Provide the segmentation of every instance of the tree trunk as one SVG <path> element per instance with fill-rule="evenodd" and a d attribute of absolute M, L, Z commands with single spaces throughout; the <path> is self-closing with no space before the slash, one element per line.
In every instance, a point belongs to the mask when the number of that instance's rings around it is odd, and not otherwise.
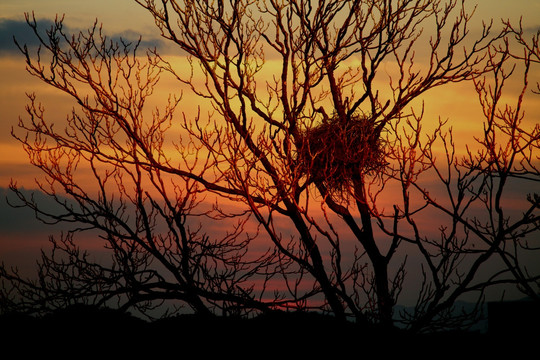
<path fill-rule="evenodd" d="M 392 319 L 394 300 L 391 295 L 388 284 L 388 259 L 380 253 L 375 240 L 371 220 L 371 212 L 365 194 L 363 183 L 359 178 L 354 181 L 354 188 L 357 205 L 361 217 L 362 225 L 361 233 L 357 235 L 359 240 L 364 247 L 372 263 L 375 275 L 375 292 L 377 297 L 378 315 L 378 319 L 383 327 L 392 327 L 393 323 Z"/>
<path fill-rule="evenodd" d="M 290 207 L 288 201 L 287 204 L 291 213 L 290 217 L 293 221 L 301 237 L 301 239 L 308 251 L 312 264 L 311 263 L 312 268 L 311 273 L 318 281 L 329 305 L 332 309 L 336 318 L 340 320 L 345 320 L 346 318 L 345 309 L 343 304 L 336 293 L 336 288 L 331 283 L 324 268 L 324 264 L 318 247 L 312 237 L 305 223 L 292 204 L 290 205 Z"/>

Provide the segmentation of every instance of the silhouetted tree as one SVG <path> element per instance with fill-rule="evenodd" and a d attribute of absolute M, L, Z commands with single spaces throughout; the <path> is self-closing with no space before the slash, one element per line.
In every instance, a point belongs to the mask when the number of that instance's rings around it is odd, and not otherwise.
<path fill-rule="evenodd" d="M 477 293 L 480 305 L 486 287 L 512 282 L 529 294 L 538 294 L 539 273 L 528 270 L 520 256 L 538 249 L 538 194 L 526 194 L 529 185 L 538 183 L 539 128 L 524 121 L 522 103 L 528 88 L 527 77 L 536 48 L 521 45 L 525 58 L 511 56 L 515 31 L 508 25 L 493 35 L 491 23 L 471 35 L 471 17 L 462 1 L 397 0 L 355 1 L 137 1 L 153 18 L 162 36 L 182 52 L 168 60 L 155 49 L 140 57 L 137 44 L 107 39 L 97 25 L 80 34 L 66 35 L 61 19 L 42 37 L 33 18 L 27 20 L 43 45 L 36 54 L 21 46 L 30 73 L 73 98 L 76 104 L 63 129 L 55 127 L 31 94 L 27 120 L 21 120 L 16 136 L 28 153 L 31 162 L 46 175 L 39 189 L 57 200 L 63 210 L 54 214 L 28 198 L 13 184 L 13 191 L 45 221 L 76 223 L 75 229 L 53 242 L 53 254 L 44 253 L 37 282 L 33 282 L 3 269 L 5 299 L 19 299 L 12 306 L 59 306 L 76 299 L 101 304 L 117 300 L 122 308 L 138 307 L 142 312 L 165 300 L 173 300 L 203 314 L 243 315 L 285 308 L 314 309 L 361 322 L 393 326 L 395 306 L 407 276 L 419 277 L 420 286 L 414 311 L 401 314 L 403 323 L 416 331 L 463 324 L 472 314 L 454 315 L 451 307 L 464 295 Z M 424 94 L 435 87 L 468 81 L 474 83 L 484 114 L 484 133 L 462 154 L 455 148 L 451 130 L 443 120 L 425 132 L 422 103 Z M 186 105 L 179 116 L 180 97 L 173 94 L 163 108 L 146 109 L 160 77 L 170 75 L 178 82 L 179 88 L 200 102 Z M 75 233 L 96 229 L 113 256 L 109 265 L 96 261 L 76 245 Z M 525 61 L 523 88 L 514 106 L 502 104 L 502 89 L 515 61 Z M 406 257 L 418 257 L 421 265 L 405 263 Z M 522 199 L 517 208 L 509 200 Z M 502 265 L 491 269 L 498 258 Z"/>

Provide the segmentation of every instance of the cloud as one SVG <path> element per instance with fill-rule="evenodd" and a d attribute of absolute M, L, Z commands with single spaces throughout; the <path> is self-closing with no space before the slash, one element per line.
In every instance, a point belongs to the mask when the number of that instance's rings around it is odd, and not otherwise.
<path fill-rule="evenodd" d="M 523 30 L 527 35 L 531 36 L 540 34 L 540 25 L 532 25 L 530 26 L 524 27 Z"/>
<path fill-rule="evenodd" d="M 0 231 L 5 234 L 8 233 L 12 234 L 17 233 L 34 233 L 51 232 L 51 226 L 45 224 L 37 219 L 33 210 L 27 207 L 19 207 L 22 203 L 10 189 L 0 187 Z M 28 197 L 34 196 L 37 202 L 44 208 L 48 210 L 54 210 L 58 208 L 58 204 L 41 192 L 22 189 L 21 191 Z"/>
<path fill-rule="evenodd" d="M 2 18 L 4 19 L 0 19 L 0 55 L 9 54 L 17 54 L 21 52 L 16 45 L 14 39 L 21 44 L 25 44 L 29 47 L 36 47 L 39 45 L 39 41 L 32 30 L 24 20 L 10 19 Z M 38 20 L 38 29 L 49 29 L 53 24 L 53 22 L 49 20 Z"/>
<path fill-rule="evenodd" d="M 128 42 L 135 42 L 140 39 L 139 49 L 158 49 L 161 53 L 165 51 L 167 46 L 165 40 L 161 38 L 141 35 L 133 30 L 127 30 L 119 34 L 112 35 L 111 38 L 114 41 L 118 41 L 118 42 L 122 39 Z"/>
<path fill-rule="evenodd" d="M 49 241 L 50 235 L 59 241 L 61 234 L 74 229 L 73 224 L 65 223 L 60 223 L 52 225 L 44 223 L 37 219 L 33 210 L 28 207 L 17 207 L 23 204 L 13 191 L 5 187 L 0 187 L 0 262 L 23 270 L 24 275 L 35 275 L 35 262 L 40 256 L 42 250 L 48 253 L 53 248 Z M 103 257 L 107 251 L 102 248 L 104 244 L 97 231 L 87 231 L 77 234 L 77 244 L 82 248 L 89 251 L 94 255 Z M 20 191 L 28 198 L 32 197 L 42 210 L 52 213 L 61 213 L 62 208 L 55 200 L 38 189 L 27 189 L 21 188 Z M 59 201 L 72 201 L 68 198 L 59 196 Z"/>
<path fill-rule="evenodd" d="M 39 40 L 25 20 L 4 18 L 0 18 L 0 55 L 16 55 L 21 53 L 16 44 L 15 39 L 21 46 L 25 45 L 29 48 L 37 48 L 40 44 Z M 139 49 L 157 49 L 164 52 L 167 48 L 165 40 L 160 37 L 148 35 L 142 36 L 135 30 L 128 29 L 119 33 L 113 34 L 107 34 L 106 28 L 104 30 L 105 35 L 114 42 L 120 42 L 121 38 L 126 43 L 135 43 L 140 40 Z M 46 19 L 38 19 L 37 24 L 38 32 L 44 36 L 46 31 L 54 25 L 54 21 Z M 66 34 L 72 34 L 80 32 L 80 29 L 74 29 L 69 27 L 64 24 L 63 28 Z"/>

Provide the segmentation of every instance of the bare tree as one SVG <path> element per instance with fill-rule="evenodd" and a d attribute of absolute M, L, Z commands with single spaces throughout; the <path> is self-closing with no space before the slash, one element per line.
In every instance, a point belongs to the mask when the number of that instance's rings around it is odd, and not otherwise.
<path fill-rule="evenodd" d="M 240 214 L 236 223 L 228 222 L 228 230 L 209 236 L 203 232 L 199 223 L 190 218 L 218 221 L 224 217 L 217 208 L 201 206 L 199 180 L 215 166 L 212 158 L 199 156 L 200 145 L 188 140 L 174 142 L 179 156 L 172 159 L 167 153 L 165 141 L 179 99 L 171 97 L 163 109 L 144 114 L 144 105 L 153 92 L 161 71 L 154 57 L 141 58 L 136 55 L 139 43 L 116 42 L 106 38 L 96 25 L 87 32 L 72 36 L 64 33 L 62 19 L 57 19 L 55 26 L 41 40 L 43 48 L 51 54 L 51 67 L 45 67 L 39 58 L 34 64 L 27 49 L 21 48 L 27 59 L 29 72 L 74 98 L 79 108 L 68 116 L 66 129 L 56 132 L 55 121 L 47 122 L 43 109 L 31 94 L 28 107 L 29 121 L 18 124 L 27 134 L 19 138 L 33 163 L 45 173 L 46 181 L 38 183 L 41 191 L 55 199 L 58 206 L 57 210 L 43 209 L 14 185 L 13 189 L 25 205 L 33 209 L 39 219 L 51 224 L 72 223 L 77 225 L 59 239 L 52 239 L 53 252 L 43 256 L 39 271 L 39 282 L 21 281 L 20 276 L 4 274 L 31 309 L 38 310 L 36 303 L 50 309 L 79 301 L 106 304 L 117 298 L 123 308 L 137 305 L 143 312 L 156 301 L 181 300 L 199 313 L 210 313 L 214 305 L 226 310 L 227 304 L 232 303 L 240 307 L 244 299 L 252 304 L 250 285 L 242 286 L 252 275 L 264 273 L 274 262 L 272 253 L 264 253 L 246 260 L 251 237 L 243 230 L 248 217 Z M 113 255 L 109 266 L 92 262 L 89 252 L 81 250 L 74 240 L 74 234 L 95 229 Z M 147 161 L 160 161 L 163 167 L 179 169 L 179 174 L 173 178 Z M 29 24 L 39 37 L 35 19 L 28 18 Z M 257 308 L 269 306 L 258 302 L 247 307 Z M 80 176 L 81 172 L 90 174 L 90 180 Z M 192 177 L 180 175 L 192 171 Z"/>
<path fill-rule="evenodd" d="M 477 292 L 480 301 L 485 288 L 502 283 L 516 283 L 528 294 L 537 294 L 538 273 L 527 271 L 519 256 L 537 250 L 538 194 L 530 195 L 518 214 L 507 214 L 503 200 L 512 189 L 511 181 L 538 182 L 538 125 L 527 131 L 521 108 L 531 56 L 526 54 L 524 87 L 515 107 L 501 108 L 501 90 L 509 74 L 504 69 L 516 58 L 509 55 L 510 25 L 492 35 L 492 24 L 485 24 L 479 33 L 470 34 L 471 18 L 463 1 L 400 0 L 396 1 L 152 1 L 137 0 L 153 17 L 162 36 L 183 51 L 187 69 L 151 50 L 144 58 L 136 55 L 137 44 L 110 42 L 97 27 L 73 37 L 64 33 L 61 18 L 40 42 L 51 58 L 49 64 L 23 47 L 30 73 L 71 96 L 77 103 L 64 133 L 52 127 L 32 95 L 28 110 L 31 120 L 19 123 L 25 135 L 16 137 L 23 143 L 32 163 L 44 170 L 48 182 L 40 187 L 63 205 L 63 213 L 51 214 L 20 194 L 23 201 L 47 220 L 80 224 L 74 231 L 97 228 L 114 255 L 112 268 L 89 262 L 70 236 L 53 243 L 71 257 L 67 264 L 45 254 L 41 283 L 28 283 L 4 270 L 3 275 L 20 293 L 37 288 L 28 301 L 64 299 L 67 292 L 104 301 L 118 297 L 123 307 L 143 306 L 155 300 L 172 299 L 183 302 L 199 313 L 264 311 L 289 307 L 322 310 L 342 319 L 393 326 L 395 319 L 394 309 L 408 272 L 407 255 L 421 258 L 421 286 L 414 311 L 402 314 L 402 321 L 416 331 L 462 323 L 466 317 L 454 317 L 451 306 L 464 295 Z M 475 85 L 485 116 L 485 133 L 463 158 L 457 156 L 451 131 L 442 121 L 431 134 L 423 131 L 422 95 L 434 87 L 468 81 Z M 184 89 L 200 99 L 199 110 L 176 115 L 180 100 L 172 96 L 164 109 L 150 113 L 143 111 L 160 75 L 172 75 Z M 204 229 L 205 219 L 236 225 L 220 237 Z M 76 181 L 75 170 L 89 165 L 95 186 Z M 438 213 L 445 219 L 426 230 L 418 220 Z M 388 193 L 395 199 L 390 211 L 379 206 Z M 485 275 L 494 258 L 502 260 L 503 266 Z M 212 197 L 219 206 L 209 206 L 202 196 Z M 262 243 L 268 250 L 252 254 Z M 35 20 L 28 21 L 39 37 Z M 75 201 L 65 202 L 60 194 Z"/>

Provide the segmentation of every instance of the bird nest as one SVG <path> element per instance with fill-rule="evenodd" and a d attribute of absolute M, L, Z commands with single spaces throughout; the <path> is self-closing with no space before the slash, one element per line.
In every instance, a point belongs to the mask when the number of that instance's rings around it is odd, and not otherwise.
<path fill-rule="evenodd" d="M 303 132 L 302 141 L 298 150 L 298 158 L 301 172 L 314 182 L 324 184 L 328 190 L 334 193 L 343 191 L 356 179 L 360 179 L 361 175 L 376 171 L 385 164 L 380 131 L 370 118 L 360 115 L 348 117 L 345 121 L 335 117 Z"/>

